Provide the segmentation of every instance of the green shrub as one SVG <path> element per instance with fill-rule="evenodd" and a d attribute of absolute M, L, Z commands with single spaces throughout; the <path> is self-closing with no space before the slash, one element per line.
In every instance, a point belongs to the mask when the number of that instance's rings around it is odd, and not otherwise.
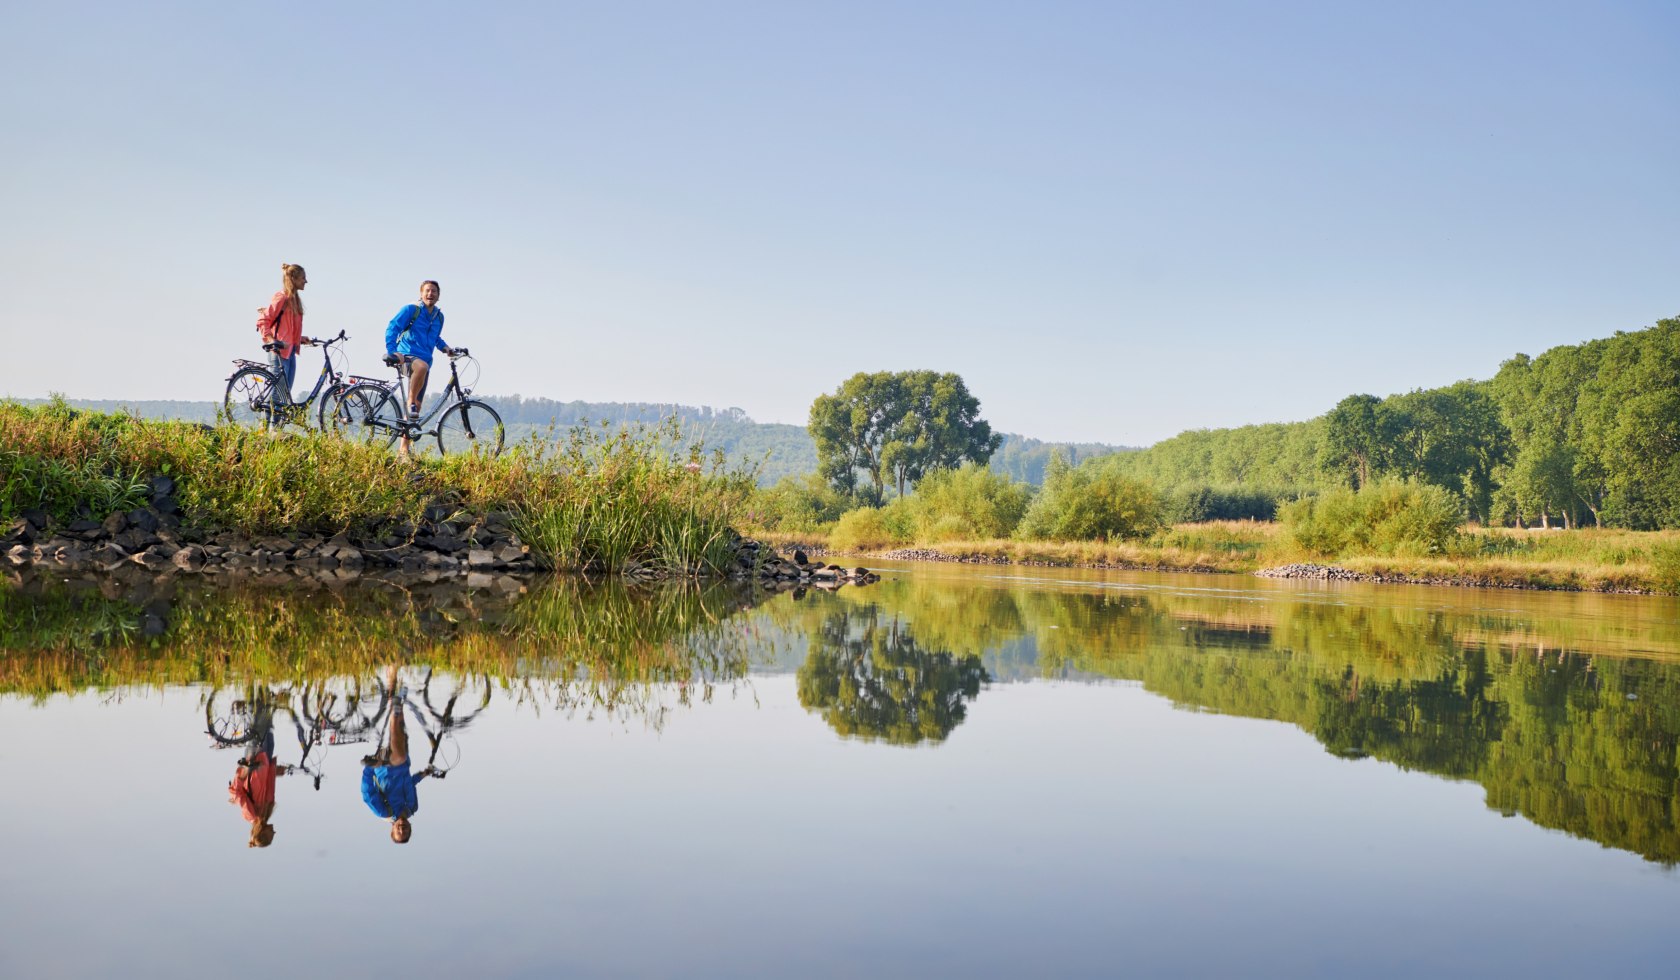
<path fill-rule="evenodd" d="M 1422 483 L 1389 479 L 1377 482 L 1357 492 L 1345 489 L 1330 490 L 1314 498 L 1305 498 L 1283 507 L 1281 518 L 1294 542 L 1305 550 L 1326 557 L 1360 554 L 1419 557 L 1446 553 L 1460 544 L 1461 501 L 1444 488 Z"/>
<path fill-rule="evenodd" d="M 1012 534 L 1026 511 L 1031 495 L 1030 487 L 971 461 L 959 469 L 942 469 L 929 473 L 916 485 L 914 495 L 904 499 L 903 507 L 913 520 L 913 537 L 924 542 L 1004 538 Z"/>
<path fill-rule="evenodd" d="M 901 541 L 888 528 L 882 508 L 864 507 L 843 513 L 830 536 L 830 545 L 841 550 L 869 550 L 890 547 Z"/>
<path fill-rule="evenodd" d="M 1018 537 L 1066 541 L 1124 539 L 1146 537 L 1162 526 L 1160 501 L 1152 486 L 1142 481 L 1123 476 L 1106 467 L 1094 466 L 1092 461 L 1075 468 L 1058 454 L 1048 466 L 1044 485 L 1027 510 L 1017 530 Z"/>
<path fill-rule="evenodd" d="M 1276 492 L 1249 488 L 1199 485 L 1177 487 L 1163 497 L 1162 517 L 1168 524 L 1195 523 L 1219 520 L 1245 520 L 1270 521 L 1275 519 L 1279 502 L 1284 496 Z"/>
<path fill-rule="evenodd" d="M 1674 595 L 1680 595 L 1680 541 L 1654 543 L 1651 547 L 1651 561 L 1655 583 L 1660 591 Z"/>
<path fill-rule="evenodd" d="M 751 499 L 749 520 L 757 526 L 769 530 L 796 532 L 816 532 L 831 527 L 852 503 L 848 497 L 836 490 L 818 474 L 811 473 L 800 477 L 786 476 L 772 487 L 756 491 Z"/>

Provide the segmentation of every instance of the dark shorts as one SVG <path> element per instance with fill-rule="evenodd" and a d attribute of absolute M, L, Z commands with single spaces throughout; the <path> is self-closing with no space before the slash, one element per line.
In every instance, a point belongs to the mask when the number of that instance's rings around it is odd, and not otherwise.
<path fill-rule="evenodd" d="M 410 396 L 412 365 L 421 359 L 404 354 L 401 365 L 401 376 L 403 384 L 402 399 L 404 408 L 407 409 L 407 400 Z M 427 377 L 420 390 L 418 401 L 423 405 L 424 400 L 430 379 L 430 370 L 428 365 Z"/>

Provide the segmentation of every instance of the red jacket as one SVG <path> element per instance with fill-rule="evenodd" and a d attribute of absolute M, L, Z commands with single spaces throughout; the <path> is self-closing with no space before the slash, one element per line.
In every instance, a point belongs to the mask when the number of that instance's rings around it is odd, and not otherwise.
<path fill-rule="evenodd" d="M 277 769 L 275 762 L 267 752 L 257 754 L 254 766 L 239 766 L 233 781 L 229 785 L 229 802 L 239 806 L 246 820 L 252 822 L 270 817 L 274 810 Z"/>
<path fill-rule="evenodd" d="M 278 339 L 287 345 L 278 352 L 282 358 L 290 356 L 296 349 L 302 336 L 302 313 L 287 304 L 287 293 L 283 290 L 275 293 L 269 304 L 260 316 L 257 328 L 264 344 Z M 278 317 L 278 329 L 276 329 L 276 317 Z"/>

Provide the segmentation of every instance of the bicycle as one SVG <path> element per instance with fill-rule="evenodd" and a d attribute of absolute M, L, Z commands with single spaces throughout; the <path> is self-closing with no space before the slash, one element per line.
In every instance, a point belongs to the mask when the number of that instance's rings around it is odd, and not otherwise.
<path fill-rule="evenodd" d="M 438 456 L 481 452 L 493 458 L 503 450 L 506 430 L 498 413 L 486 403 L 469 397 L 473 388 L 461 384 L 457 362 L 465 359 L 469 367 L 477 367 L 467 348 L 455 348 L 449 353 L 450 381 L 430 411 L 417 419 L 410 419 L 403 407 L 406 400 L 399 361 L 397 381 L 362 380 L 341 392 L 331 415 L 333 428 L 342 437 L 358 439 L 370 445 L 391 446 L 406 435 L 422 455 L 428 453 L 431 442 L 422 439 L 434 438 Z M 436 418 L 436 429 L 425 428 Z"/>
<path fill-rule="evenodd" d="M 438 675 L 429 666 L 420 685 L 421 705 L 403 697 L 403 702 L 414 710 L 416 719 L 430 746 L 425 769 L 437 778 L 443 778 L 459 763 L 460 749 L 453 732 L 465 729 L 490 703 L 493 689 L 488 674 Z M 434 683 L 438 689 L 434 698 Z"/>
<path fill-rule="evenodd" d="M 266 365 L 246 359 L 234 359 L 235 372 L 229 377 L 223 407 L 224 416 L 233 424 L 257 427 L 295 424 L 309 429 L 309 408 L 318 402 L 315 427 L 329 432 L 328 407 L 335 404 L 351 385 L 346 382 L 345 358 L 342 349 L 333 350 L 349 338 L 342 329 L 336 338 L 310 340 L 308 346 L 324 347 L 322 367 L 313 388 L 302 401 L 294 400 L 289 386 Z M 262 345 L 265 351 L 276 352 L 282 345 L 277 341 Z"/>
<path fill-rule="evenodd" d="M 288 687 L 278 690 L 254 684 L 241 689 L 218 688 L 205 696 L 206 734 L 210 736 L 212 748 L 226 749 L 247 745 L 274 731 L 281 713 L 290 717 L 300 753 L 297 765 L 279 764 L 279 773 L 286 776 L 299 771 L 310 777 L 314 788 L 318 791 L 325 776 L 324 761 L 329 746 L 349 741 L 362 741 L 367 739 L 341 737 L 335 730 L 331 709 L 336 696 L 323 690 L 316 691 L 306 686 L 301 699 L 301 710 L 293 703 L 294 691 Z"/>

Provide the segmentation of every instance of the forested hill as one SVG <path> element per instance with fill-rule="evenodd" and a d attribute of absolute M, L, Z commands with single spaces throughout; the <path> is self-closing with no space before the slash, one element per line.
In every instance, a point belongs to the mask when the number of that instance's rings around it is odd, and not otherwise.
<path fill-rule="evenodd" d="M 584 421 L 616 425 L 627 423 L 657 423 L 674 416 L 681 421 L 686 439 L 702 439 L 709 449 L 721 449 L 731 461 L 745 459 L 756 465 L 763 461 L 758 482 L 767 486 L 782 478 L 816 472 L 818 458 L 812 439 L 802 426 L 755 422 L 740 408 L 717 409 L 673 404 L 563 401 L 513 396 L 479 396 L 496 408 L 508 426 L 510 443 L 552 427 L 565 429 Z M 1004 433 L 1004 442 L 990 463 L 993 469 L 1023 482 L 1040 483 L 1051 455 L 1059 449 L 1074 462 L 1123 450 L 1127 447 L 1090 443 L 1055 443 Z M 73 406 L 104 411 L 130 411 L 141 417 L 214 422 L 217 404 L 210 401 L 68 400 Z"/>
<path fill-rule="evenodd" d="M 1441 486 L 1458 495 L 1468 516 L 1485 522 L 1595 524 L 1639 528 L 1680 528 L 1680 318 L 1662 320 L 1650 328 L 1507 359 L 1495 377 L 1389 396 L 1351 394 L 1322 416 L 1303 422 L 1186 432 L 1141 451 L 1116 455 L 1096 463 L 1176 492 L 1196 487 L 1259 490 L 1281 499 L 1335 486 L 1359 487 L 1390 476 Z"/>

